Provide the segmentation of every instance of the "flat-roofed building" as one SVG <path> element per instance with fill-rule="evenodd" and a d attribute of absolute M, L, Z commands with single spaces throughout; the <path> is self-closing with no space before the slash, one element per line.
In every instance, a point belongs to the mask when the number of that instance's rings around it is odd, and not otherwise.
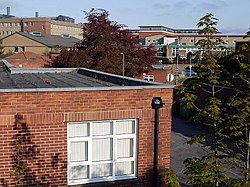
<path fill-rule="evenodd" d="M 1 136 L 0 147 L 0 180 L 6 186 L 13 186 L 17 183 L 16 179 L 20 175 L 16 172 L 20 168 L 25 168 L 22 172 L 22 186 L 54 186 L 83 185 L 87 187 L 99 186 L 120 187 L 140 187 L 165 186 L 163 177 L 157 174 L 156 169 L 165 169 L 170 167 L 171 115 L 173 86 L 145 81 L 101 72 L 83 68 L 36 69 L 14 68 L 6 60 L 0 63 L 0 132 Z M 157 121 L 155 117 L 158 109 Z M 155 128 L 157 123 L 159 129 Z M 159 185 L 155 184 L 157 180 Z"/>

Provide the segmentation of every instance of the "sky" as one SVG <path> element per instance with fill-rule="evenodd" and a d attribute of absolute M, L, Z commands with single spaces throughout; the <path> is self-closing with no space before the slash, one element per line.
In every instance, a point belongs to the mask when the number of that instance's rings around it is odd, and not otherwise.
<path fill-rule="evenodd" d="M 200 18 L 208 13 L 212 13 L 219 21 L 217 28 L 224 34 L 244 34 L 250 29 L 250 0 L 70 0 L 9 0 L 0 0 L 0 14 L 6 14 L 6 8 L 7 6 L 11 7 L 11 15 L 18 17 L 35 17 L 35 12 L 39 12 L 39 16 L 44 17 L 55 17 L 59 15 L 65 15 L 74 18 L 76 23 L 82 22 L 82 23 L 86 22 L 83 11 L 89 11 L 93 8 L 99 8 L 107 10 L 110 14 L 109 19 L 118 23 L 126 25 L 130 29 L 138 29 L 142 25 L 160 25 L 176 29 L 191 28 L 197 28 L 196 25 Z"/>

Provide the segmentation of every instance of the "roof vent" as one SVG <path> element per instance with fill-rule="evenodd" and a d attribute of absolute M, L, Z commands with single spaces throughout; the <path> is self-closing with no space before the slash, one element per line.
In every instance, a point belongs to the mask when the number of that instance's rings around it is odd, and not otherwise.
<path fill-rule="evenodd" d="M 42 36 L 41 32 L 30 32 L 29 34 L 33 35 L 34 36 Z"/>
<path fill-rule="evenodd" d="M 66 38 L 70 38 L 70 35 L 68 34 L 62 34 L 61 37 Z"/>

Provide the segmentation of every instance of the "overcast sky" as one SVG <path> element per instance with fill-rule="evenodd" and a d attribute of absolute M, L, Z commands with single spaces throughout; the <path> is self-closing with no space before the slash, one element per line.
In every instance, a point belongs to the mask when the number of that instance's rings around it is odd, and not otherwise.
<path fill-rule="evenodd" d="M 250 15 L 249 11 L 250 4 L 250 0 L 70 0 L 10 0 L 0 0 L 0 14 L 5 14 L 7 5 L 11 7 L 11 14 L 17 17 L 34 17 L 35 12 L 39 12 L 39 16 L 54 17 L 52 16 L 64 15 L 69 16 L 75 19 L 76 23 L 85 22 L 83 11 L 89 11 L 93 8 L 101 8 L 110 12 L 110 20 L 118 22 L 118 23 L 127 25 L 129 29 L 138 29 L 138 25 L 161 25 L 172 28 L 196 28 L 196 24 L 201 17 L 208 13 L 214 14 L 219 20 L 218 29 L 225 34 L 244 34 L 250 27 Z"/>

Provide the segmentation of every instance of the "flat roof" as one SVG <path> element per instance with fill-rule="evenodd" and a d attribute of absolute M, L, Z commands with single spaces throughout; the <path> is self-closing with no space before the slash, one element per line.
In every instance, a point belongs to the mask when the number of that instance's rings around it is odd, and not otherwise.
<path fill-rule="evenodd" d="M 59 91 L 71 91 L 94 90 L 113 90 L 136 89 L 169 88 L 173 88 L 173 86 L 159 83 L 146 81 L 138 79 L 111 74 L 89 69 L 83 68 L 30 68 L 15 68 L 5 60 L 0 61 L 0 92 L 38 92 L 40 91 L 45 92 L 52 91 L 50 92 Z"/>

